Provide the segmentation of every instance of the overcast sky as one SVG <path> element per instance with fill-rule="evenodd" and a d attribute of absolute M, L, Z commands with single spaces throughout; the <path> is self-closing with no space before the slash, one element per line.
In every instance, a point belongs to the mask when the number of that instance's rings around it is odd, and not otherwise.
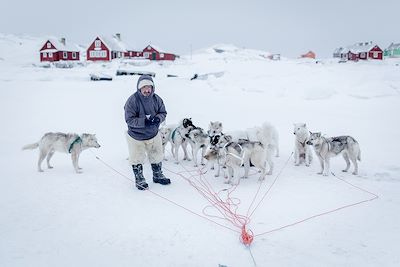
<path fill-rule="evenodd" d="M 181 55 L 190 54 L 190 47 L 194 50 L 204 48 L 219 43 L 227 43 L 242 47 L 258 49 L 280 54 L 290 57 L 296 57 L 302 53 L 312 50 L 322 57 L 330 56 L 336 47 L 363 41 L 375 41 L 384 49 L 392 42 L 400 42 L 399 21 L 400 0 L 382 0 L 378 1 L 366 0 L 305 0 L 301 1 L 291 0 L 245 0 L 207 0 L 195 1 L 161 0 L 143 1 L 127 0 L 113 1 L 73 0 L 63 1 L 53 0 L 19 1 L 1 0 L 0 33 L 29 34 L 34 36 L 49 35 L 64 37 L 69 41 L 87 45 L 99 34 L 107 35 L 119 32 L 126 43 L 142 49 L 149 43 L 159 46 L 168 52 L 174 52 Z"/>

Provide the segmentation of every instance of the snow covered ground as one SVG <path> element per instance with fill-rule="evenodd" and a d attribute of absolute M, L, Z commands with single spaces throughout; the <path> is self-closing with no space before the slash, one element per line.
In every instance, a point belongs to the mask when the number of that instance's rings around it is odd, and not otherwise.
<path fill-rule="evenodd" d="M 36 67 L 41 38 L 0 35 L 0 118 L 1 122 L 0 235 L 0 266 L 220 266 L 400 266 L 400 217 L 398 210 L 400 203 L 399 121 L 400 105 L 400 61 L 391 60 L 340 64 L 333 60 L 311 61 L 295 59 L 272 61 L 265 59 L 266 52 L 218 45 L 227 51 L 220 54 L 209 48 L 167 64 L 152 63 L 145 66 L 121 66 L 119 62 L 90 64 L 70 69 L 44 68 Z M 136 190 L 131 180 L 133 175 L 126 159 L 128 154 L 124 134 L 126 128 L 123 109 L 126 99 L 135 91 L 137 76 L 114 76 L 117 68 L 156 72 L 156 91 L 164 100 L 168 112 L 167 123 L 175 123 L 184 117 L 191 117 L 196 125 L 207 128 L 209 121 L 221 120 L 226 131 L 243 129 L 269 121 L 277 127 L 280 135 L 281 156 L 275 159 L 275 172 L 264 181 L 257 202 L 273 183 L 271 190 L 251 218 L 248 228 L 256 235 L 341 207 L 372 198 L 370 194 L 336 178 L 378 195 L 378 199 L 350 207 L 266 234 L 256 236 L 249 249 L 239 242 L 239 234 L 193 214 L 151 193 Z M 362 152 L 359 176 L 339 171 L 346 165 L 340 156 L 332 160 L 331 169 L 337 176 L 324 177 L 316 174 L 320 164 L 315 160 L 310 167 L 294 166 L 292 155 L 294 140 L 292 125 L 296 122 L 306 122 L 311 131 L 320 131 L 329 136 L 349 134 L 359 141 Z M 39 174 L 36 169 L 38 151 L 20 151 L 23 145 L 35 142 L 47 131 L 96 133 L 102 148 L 83 152 L 80 161 L 84 174 L 75 174 L 68 155 L 56 153 L 53 159 L 54 168 Z M 177 173 L 189 177 L 185 170 L 196 171 L 191 161 L 176 165 L 170 160 L 164 163 L 165 173 L 173 181 L 169 187 L 149 183 L 152 191 L 201 215 L 209 203 Z M 231 196 L 240 199 L 238 214 L 246 214 L 259 185 L 256 171 L 252 170 L 253 175 L 241 183 Z M 229 187 L 210 171 L 203 176 L 216 191 Z M 114 81 L 90 82 L 89 73 L 102 72 L 113 76 Z M 230 222 L 208 217 L 214 221 L 239 232 Z M 203 79 L 189 80 L 195 74 L 217 73 Z M 145 176 L 151 181 L 150 165 L 145 164 Z M 112 169 L 96 159 L 96 155 Z"/>

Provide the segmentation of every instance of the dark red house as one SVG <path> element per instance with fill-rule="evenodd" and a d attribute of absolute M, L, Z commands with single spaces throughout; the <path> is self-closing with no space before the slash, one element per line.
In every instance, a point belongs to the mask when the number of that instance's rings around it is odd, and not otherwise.
<path fill-rule="evenodd" d="M 136 51 L 132 49 L 128 49 L 127 45 L 121 41 L 121 34 L 116 34 L 110 37 L 106 36 L 97 36 L 93 42 L 89 46 L 86 52 L 87 56 L 87 60 L 94 61 L 110 61 L 117 58 L 128 58 L 137 56 L 138 53 L 141 53 L 141 51 Z"/>
<path fill-rule="evenodd" d="M 342 58 L 346 58 L 353 61 L 364 60 L 372 59 L 377 60 L 382 60 L 383 58 L 383 50 L 377 45 L 371 42 L 365 42 L 363 43 L 357 43 L 353 45 L 348 47 L 344 50 L 343 49 Z"/>
<path fill-rule="evenodd" d="M 43 62 L 49 61 L 47 62 L 66 61 L 79 61 L 80 59 L 79 51 L 75 46 L 66 44 L 66 39 L 62 38 L 59 40 L 53 38 L 48 39 L 40 50 L 40 61 Z"/>
<path fill-rule="evenodd" d="M 143 57 L 152 60 L 175 60 L 177 56 L 175 54 L 169 53 L 161 52 L 162 50 L 158 48 L 153 45 L 148 45 L 147 47 L 143 49 L 142 56 Z"/>

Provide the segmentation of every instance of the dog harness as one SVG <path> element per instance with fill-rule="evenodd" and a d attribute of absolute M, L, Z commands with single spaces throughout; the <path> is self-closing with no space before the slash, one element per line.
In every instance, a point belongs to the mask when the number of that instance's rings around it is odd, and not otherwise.
<path fill-rule="evenodd" d="M 79 136 L 77 136 L 77 137 L 71 144 L 68 150 L 69 153 L 71 153 L 71 151 L 74 145 L 78 143 L 81 143 L 82 141 L 81 137 Z"/>

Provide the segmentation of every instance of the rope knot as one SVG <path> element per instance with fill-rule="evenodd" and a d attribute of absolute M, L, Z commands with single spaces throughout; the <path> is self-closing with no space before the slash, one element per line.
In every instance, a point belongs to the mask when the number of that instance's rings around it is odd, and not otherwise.
<path fill-rule="evenodd" d="M 242 229 L 240 239 L 242 243 L 246 246 L 250 246 L 251 242 L 252 243 L 254 236 L 253 232 L 250 230 L 246 230 L 246 226 L 244 225 L 243 224 Z"/>

